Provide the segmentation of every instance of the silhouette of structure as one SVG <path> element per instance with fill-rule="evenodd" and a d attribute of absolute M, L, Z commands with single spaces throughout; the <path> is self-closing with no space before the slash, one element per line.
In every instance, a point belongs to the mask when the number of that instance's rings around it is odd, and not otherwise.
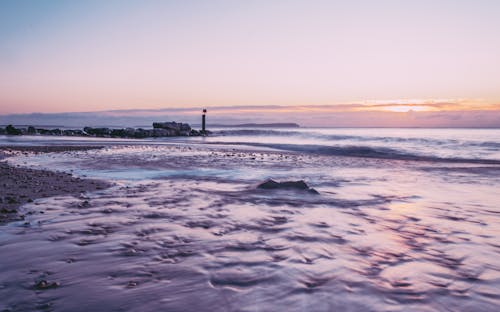
<path fill-rule="evenodd" d="M 205 109 L 203 109 L 202 120 L 202 134 L 205 134 L 206 132 L 206 116 L 207 110 Z"/>

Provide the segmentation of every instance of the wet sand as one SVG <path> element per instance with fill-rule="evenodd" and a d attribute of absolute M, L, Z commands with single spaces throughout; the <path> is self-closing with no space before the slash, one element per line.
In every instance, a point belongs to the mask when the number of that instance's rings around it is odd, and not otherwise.
<path fill-rule="evenodd" d="M 108 179 L 117 183 L 112 187 L 79 195 L 61 195 L 43 198 L 25 204 L 21 209 L 34 212 L 22 222 L 12 222 L 0 228 L 0 311 L 366 311 L 497 311 L 500 304 L 500 267 L 498 263 L 500 228 L 497 191 L 500 181 L 498 166 L 448 165 L 417 162 L 318 156 L 286 152 L 244 150 L 226 147 L 179 145 L 164 146 L 109 146 L 99 150 L 87 150 L 17 157 L 9 159 L 10 164 L 53 170 Z M 283 181 L 304 180 L 320 194 L 310 194 L 304 191 L 261 189 L 257 186 L 267 178 Z"/>
<path fill-rule="evenodd" d="M 30 203 L 37 199 L 62 195 L 77 195 L 84 192 L 98 190 L 109 187 L 111 184 L 101 180 L 77 178 L 70 174 L 66 173 L 32 169 L 13 166 L 2 160 L 8 157 L 13 156 L 60 152 L 78 151 L 102 148 L 97 146 L 2 146 L 0 151 L 0 224 L 4 224 L 12 221 L 21 221 L 25 219 L 25 215 L 19 211 L 19 207 L 26 203 Z M 33 213 L 29 211 L 26 213 Z"/>

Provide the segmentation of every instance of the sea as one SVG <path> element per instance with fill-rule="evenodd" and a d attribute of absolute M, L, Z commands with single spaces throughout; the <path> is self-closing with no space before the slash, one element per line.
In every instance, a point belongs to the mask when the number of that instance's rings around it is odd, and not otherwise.
<path fill-rule="evenodd" d="M 376 158 L 439 161 L 452 162 L 456 161 L 493 163 L 500 162 L 500 129 L 478 128 L 330 128 L 214 128 L 210 136 L 204 137 L 197 137 L 161 138 L 137 140 L 46 136 L 28 136 L 12 137 L 4 136 L 0 137 L 0 144 L 4 145 L 65 144 L 97 143 L 130 144 L 168 144 L 173 142 L 240 145 L 272 148 L 305 153 L 338 156 L 346 156 Z"/>
<path fill-rule="evenodd" d="M 67 172 L 77 176 L 104 179 L 115 184 L 111 188 L 73 196 L 46 197 L 25 205 L 22 209 L 33 212 L 22 222 L 14 222 L 0 228 L 0 296 L 4 310 L 35 311 L 44 308 L 54 311 L 466 311 L 499 311 L 500 301 L 500 129 L 337 128 L 218 128 L 206 137 L 130 139 L 30 136 L 0 136 L 0 145 L 103 145 L 103 149 L 57 153 L 16 155 L 6 160 L 13 165 Z M 263 189 L 258 186 L 270 179 L 280 182 L 303 181 L 320 194 L 299 189 Z M 58 282 L 61 286 L 45 291 L 35 291 L 30 286 L 38 277 Z"/>

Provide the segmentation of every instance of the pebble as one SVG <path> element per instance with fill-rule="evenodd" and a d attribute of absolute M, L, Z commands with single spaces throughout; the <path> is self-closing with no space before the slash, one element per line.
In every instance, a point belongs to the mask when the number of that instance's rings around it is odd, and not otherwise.
<path fill-rule="evenodd" d="M 35 284 L 34 288 L 38 290 L 45 290 L 59 287 L 59 283 L 55 282 L 49 282 L 45 280 L 40 280 Z"/>

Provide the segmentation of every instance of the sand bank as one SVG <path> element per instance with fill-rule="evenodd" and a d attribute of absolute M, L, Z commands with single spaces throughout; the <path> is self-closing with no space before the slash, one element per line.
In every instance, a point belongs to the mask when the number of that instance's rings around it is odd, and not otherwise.
<path fill-rule="evenodd" d="M 79 194 L 83 192 L 103 189 L 111 185 L 109 183 L 101 180 L 83 179 L 75 177 L 71 174 L 17 167 L 11 166 L 5 161 L 0 161 L 0 223 L 23 220 L 24 216 L 18 209 L 21 205 L 31 202 L 39 198 L 50 197 L 58 195 L 66 195 Z M 97 146 L 22 146 L 4 146 L 0 148 L 0 160 L 10 156 L 15 156 L 21 154 L 25 154 L 74 151 L 101 148 Z"/>

